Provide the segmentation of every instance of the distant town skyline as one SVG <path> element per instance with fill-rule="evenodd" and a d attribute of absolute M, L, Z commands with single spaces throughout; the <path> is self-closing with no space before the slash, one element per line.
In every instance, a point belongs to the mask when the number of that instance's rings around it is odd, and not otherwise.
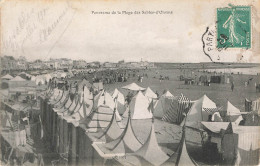
<path fill-rule="evenodd" d="M 52 2 L 41 4 L 25 2 L 23 3 L 15 2 L 4 3 L 2 14 L 3 30 L 1 38 L 1 54 L 14 57 L 25 56 L 27 60 L 32 61 L 37 59 L 46 60 L 50 58 L 68 58 L 74 60 L 85 60 L 89 62 L 97 61 L 104 62 L 117 62 L 121 60 L 138 62 L 140 60 L 152 62 L 194 63 L 203 62 L 210 62 L 210 60 L 203 52 L 203 48 L 201 38 L 207 27 L 215 24 L 215 12 L 217 6 L 229 6 L 226 1 L 201 2 L 199 7 L 196 2 L 178 1 L 177 7 L 174 0 L 161 3 L 155 1 L 138 3 L 128 2 L 122 2 L 118 3 L 106 2 L 102 6 L 100 1 L 80 1 L 76 2 L 64 1 L 60 1 L 54 6 Z M 255 41 L 257 47 L 253 47 L 254 50 L 231 50 L 221 52 L 222 56 L 221 62 L 260 62 L 259 47 Z M 132 14 L 136 11 L 148 11 L 165 11 L 166 14 Z M 92 14 L 94 13 L 111 12 L 124 11 L 124 14 Z M 259 31 L 253 35 L 259 37 Z"/>

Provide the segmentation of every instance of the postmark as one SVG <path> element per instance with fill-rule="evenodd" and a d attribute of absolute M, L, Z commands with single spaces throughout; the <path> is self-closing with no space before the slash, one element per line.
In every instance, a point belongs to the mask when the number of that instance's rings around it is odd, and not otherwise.
<path fill-rule="evenodd" d="M 228 8 L 217 8 L 217 48 L 244 48 L 246 49 L 251 48 L 251 7 L 249 6 L 236 6 L 230 5 L 230 7 Z"/>

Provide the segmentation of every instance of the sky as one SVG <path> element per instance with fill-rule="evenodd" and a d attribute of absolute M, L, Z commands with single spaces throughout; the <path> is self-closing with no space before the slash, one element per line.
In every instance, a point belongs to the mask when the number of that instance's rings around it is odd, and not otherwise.
<path fill-rule="evenodd" d="M 10 55 L 15 57 L 24 56 L 29 60 L 56 58 L 82 59 L 87 61 L 116 62 L 120 60 L 131 61 L 136 61 L 145 60 L 155 62 L 210 62 L 210 60 L 203 52 L 202 36 L 205 32 L 207 27 L 215 27 L 216 17 L 216 8 L 228 7 L 228 3 L 223 0 L 212 0 L 210 1 L 202 0 L 194 2 L 187 0 L 180 1 L 174 0 L 158 0 L 124 1 L 116 0 L 108 1 L 104 0 L 90 1 L 71 1 L 63 0 L 53 1 L 29 0 L 21 1 L 10 0 L 3 2 L 1 9 L 1 55 Z M 234 5 L 251 5 L 254 18 L 252 26 L 253 47 L 249 50 L 237 49 L 229 49 L 220 53 L 221 61 L 226 62 L 260 62 L 260 41 L 260 27 L 259 29 L 260 5 L 259 0 L 251 0 L 245 1 L 239 0 L 237 1 L 228 1 Z M 153 12 L 160 11 L 169 12 L 166 14 L 142 14 L 142 11 L 149 11 Z M 110 14 L 101 14 L 98 12 L 110 12 Z M 135 14 L 135 12 L 140 12 L 140 14 Z M 214 52 L 211 56 L 216 56 Z M 112 14 L 113 10 L 116 14 Z"/>

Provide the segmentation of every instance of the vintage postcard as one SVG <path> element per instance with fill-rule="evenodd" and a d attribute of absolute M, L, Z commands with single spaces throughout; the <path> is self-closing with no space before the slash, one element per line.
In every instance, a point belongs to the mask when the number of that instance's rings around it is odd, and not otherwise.
<path fill-rule="evenodd" d="M 0 44 L 1 62 L 0 117 L 1 165 L 38 165 L 42 166 L 75 165 L 104 165 L 108 166 L 117 165 L 145 166 L 150 165 L 158 166 L 175 165 L 183 166 L 196 165 L 259 165 L 260 129 L 260 0 L 163 0 L 29 0 L 0 0 Z"/>

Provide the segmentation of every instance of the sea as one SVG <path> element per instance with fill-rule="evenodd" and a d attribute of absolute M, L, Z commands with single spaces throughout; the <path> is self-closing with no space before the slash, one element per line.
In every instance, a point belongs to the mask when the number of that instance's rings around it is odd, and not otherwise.
<path fill-rule="evenodd" d="M 220 68 L 216 69 L 203 69 L 209 72 L 225 73 L 241 74 L 246 75 L 260 75 L 260 66 L 258 67 L 242 68 L 224 68 L 218 69 Z"/>

